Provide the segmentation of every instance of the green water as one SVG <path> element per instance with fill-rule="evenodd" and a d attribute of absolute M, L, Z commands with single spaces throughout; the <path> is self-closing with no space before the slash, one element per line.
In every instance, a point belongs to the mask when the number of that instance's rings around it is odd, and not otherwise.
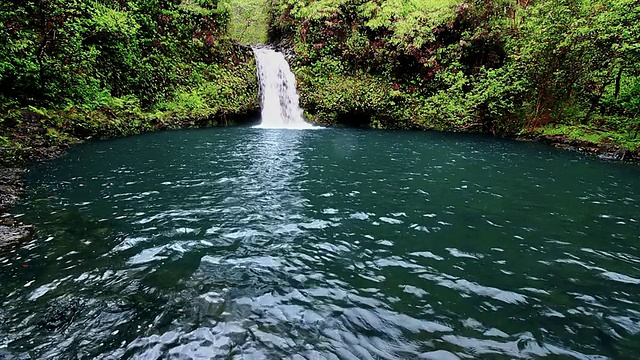
<path fill-rule="evenodd" d="M 269 130 L 245 128 L 167 132 L 79 145 L 63 158 L 34 166 L 27 176 L 28 194 L 17 212 L 38 227 L 37 237 L 23 248 L 0 255 L 0 358 L 71 359 L 509 359 L 517 358 L 584 359 L 632 359 L 640 357 L 640 165 L 608 162 L 536 144 L 520 143 L 475 136 L 432 133 L 341 130 Z"/>

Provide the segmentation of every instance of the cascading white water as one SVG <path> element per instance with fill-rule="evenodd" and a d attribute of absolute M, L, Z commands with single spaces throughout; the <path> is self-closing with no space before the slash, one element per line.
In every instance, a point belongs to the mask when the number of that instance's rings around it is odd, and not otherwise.
<path fill-rule="evenodd" d="M 299 97 L 296 91 L 296 80 L 283 54 L 272 49 L 261 47 L 254 47 L 253 51 L 256 59 L 258 80 L 260 85 L 261 104 L 262 112 L 261 110 L 262 123 L 257 127 L 268 128 L 307 129 L 314 127 L 304 121 L 302 109 L 299 106 Z"/>

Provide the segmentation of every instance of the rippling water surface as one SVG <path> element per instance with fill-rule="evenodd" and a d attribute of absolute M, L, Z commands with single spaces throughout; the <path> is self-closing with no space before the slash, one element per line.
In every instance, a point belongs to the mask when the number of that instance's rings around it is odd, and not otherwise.
<path fill-rule="evenodd" d="M 539 145 L 452 134 L 339 130 L 294 131 L 230 128 L 160 133 L 75 146 L 66 157 L 33 167 L 28 175 L 29 192 L 18 211 L 38 228 L 37 237 L 25 247 L 0 255 L 0 358 L 67 359 L 508 359 L 519 358 L 632 359 L 640 357 L 640 166 L 611 163 Z"/>

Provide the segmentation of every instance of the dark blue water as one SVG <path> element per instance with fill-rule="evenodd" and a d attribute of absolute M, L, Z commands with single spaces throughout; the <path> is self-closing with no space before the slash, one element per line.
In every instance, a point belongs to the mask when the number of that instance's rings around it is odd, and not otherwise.
<path fill-rule="evenodd" d="M 29 355 L 34 359 L 489 359 L 539 358 L 560 359 L 632 359 L 640 357 L 640 165 L 608 162 L 535 144 L 511 142 L 482 137 L 434 133 L 339 130 L 300 131 L 229 128 L 159 133 L 77 146 L 61 159 L 33 166 L 27 178 L 29 192 L 18 211 L 39 229 L 36 238 L 24 248 L 0 255 L 0 358 Z"/>

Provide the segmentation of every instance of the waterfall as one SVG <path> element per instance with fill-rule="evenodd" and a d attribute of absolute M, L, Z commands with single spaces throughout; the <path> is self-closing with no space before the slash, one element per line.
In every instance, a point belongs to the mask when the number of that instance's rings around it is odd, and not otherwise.
<path fill-rule="evenodd" d="M 257 127 L 267 128 L 308 129 L 314 127 L 304 121 L 302 109 L 299 106 L 299 99 L 296 89 L 296 80 L 283 54 L 268 48 L 262 47 L 254 47 L 253 51 L 256 59 L 258 80 L 260 85 L 261 107 L 261 111 L 262 123 Z"/>

